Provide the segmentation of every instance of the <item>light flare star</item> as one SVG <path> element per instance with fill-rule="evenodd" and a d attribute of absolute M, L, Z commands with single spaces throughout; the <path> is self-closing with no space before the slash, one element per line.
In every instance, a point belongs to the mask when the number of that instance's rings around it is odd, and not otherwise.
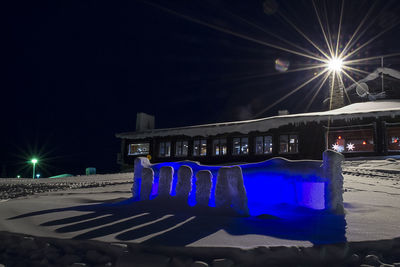
<path fill-rule="evenodd" d="M 355 147 L 355 145 L 351 143 L 348 143 L 346 147 L 348 151 L 353 151 Z"/>
<path fill-rule="evenodd" d="M 336 143 L 332 145 L 332 149 L 338 152 L 342 152 L 344 149 L 344 147 L 339 145 L 339 144 Z"/>

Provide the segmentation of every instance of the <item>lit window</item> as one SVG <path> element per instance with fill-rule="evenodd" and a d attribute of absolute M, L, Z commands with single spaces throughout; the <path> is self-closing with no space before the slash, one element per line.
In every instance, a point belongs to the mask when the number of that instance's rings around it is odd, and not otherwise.
<path fill-rule="evenodd" d="M 180 157 L 187 156 L 188 154 L 188 141 L 178 141 L 176 142 L 175 151 L 175 156 Z"/>
<path fill-rule="evenodd" d="M 226 139 L 214 139 L 213 142 L 213 155 L 217 156 L 222 155 L 226 155 L 227 153 L 227 143 Z"/>
<path fill-rule="evenodd" d="M 400 151 L 400 127 L 389 127 L 387 128 L 388 144 L 388 151 Z"/>
<path fill-rule="evenodd" d="M 296 135 L 280 135 L 280 144 L 279 153 L 298 153 L 298 136 Z"/>
<path fill-rule="evenodd" d="M 203 139 L 199 140 L 194 140 L 193 152 L 193 156 L 206 156 L 207 152 L 207 140 Z"/>
<path fill-rule="evenodd" d="M 171 142 L 160 142 L 159 145 L 159 157 L 170 157 L 171 155 Z"/>
<path fill-rule="evenodd" d="M 368 152 L 373 152 L 374 150 L 373 129 L 358 129 L 354 130 L 330 131 L 328 136 L 329 148 L 338 152 L 343 153 Z"/>
<path fill-rule="evenodd" d="M 128 155 L 148 155 L 149 153 L 150 144 L 148 143 L 138 143 L 134 144 L 129 144 L 128 149 Z"/>
<path fill-rule="evenodd" d="M 248 138 L 247 137 L 243 137 L 241 138 L 233 138 L 233 147 L 232 154 L 235 155 L 239 155 L 248 154 L 249 152 L 248 142 Z"/>
<path fill-rule="evenodd" d="M 272 153 L 272 136 L 258 136 L 256 137 L 255 148 L 255 153 L 258 154 L 268 154 Z"/>

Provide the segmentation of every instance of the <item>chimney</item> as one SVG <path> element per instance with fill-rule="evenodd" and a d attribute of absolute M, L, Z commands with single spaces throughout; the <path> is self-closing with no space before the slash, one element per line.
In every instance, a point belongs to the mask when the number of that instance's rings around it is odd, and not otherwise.
<path fill-rule="evenodd" d="M 289 115 L 289 111 L 287 110 L 278 110 L 278 114 L 279 116 L 284 115 Z"/>
<path fill-rule="evenodd" d="M 155 117 L 151 115 L 145 113 L 139 112 L 141 113 L 137 113 L 136 122 L 136 131 L 142 131 L 154 129 L 155 125 Z"/>

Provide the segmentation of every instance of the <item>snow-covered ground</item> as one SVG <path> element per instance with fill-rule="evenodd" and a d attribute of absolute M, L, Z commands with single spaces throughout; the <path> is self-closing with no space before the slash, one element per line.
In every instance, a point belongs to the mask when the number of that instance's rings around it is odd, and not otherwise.
<path fill-rule="evenodd" d="M 302 218 L 293 223 L 273 217 L 245 218 L 184 212 L 180 213 L 178 208 L 165 212 L 156 207 L 162 204 L 154 202 L 143 205 L 128 203 L 124 205 L 108 205 L 128 199 L 131 195 L 133 173 L 74 177 L 58 179 L 0 179 L 1 195 L 6 196 L 4 192 L 8 187 L 19 192 L 25 192 L 29 187 L 28 193 L 11 195 L 0 200 L 0 231 L 43 237 L 52 237 L 64 239 L 90 239 L 108 242 L 116 242 L 141 243 L 146 246 L 207 247 L 230 247 L 248 249 L 263 246 L 295 246 L 310 247 L 316 244 L 333 243 L 345 241 L 359 241 L 393 239 L 400 237 L 400 159 L 384 159 L 382 160 L 357 160 L 347 161 L 343 163 L 344 183 L 344 203 L 346 211 L 346 218 L 330 217 L 325 214 L 317 214 L 312 218 Z M 8 197 L 21 196 L 17 198 Z"/>

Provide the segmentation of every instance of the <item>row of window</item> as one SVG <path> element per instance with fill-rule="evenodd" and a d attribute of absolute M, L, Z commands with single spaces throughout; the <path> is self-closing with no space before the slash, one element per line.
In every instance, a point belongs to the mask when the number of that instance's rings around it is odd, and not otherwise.
<path fill-rule="evenodd" d="M 339 130 L 329 132 L 328 137 L 328 143 L 330 148 L 343 153 L 368 152 L 374 152 L 375 148 L 374 141 L 374 132 L 372 128 L 369 129 Z M 193 145 L 192 156 L 205 156 L 210 154 L 216 156 L 220 156 L 227 155 L 227 138 L 217 138 L 212 140 L 212 152 L 207 152 L 207 139 L 197 139 L 193 141 Z M 289 134 L 289 135 L 279 135 L 279 153 L 298 153 L 298 135 Z M 269 135 L 255 137 L 255 143 L 254 152 L 259 155 L 264 154 L 271 154 L 273 151 L 273 138 Z M 387 127 L 387 151 L 400 151 L 400 127 L 396 126 Z M 249 137 L 237 137 L 232 139 L 232 155 L 245 155 L 249 154 Z M 150 152 L 150 143 L 136 143 L 129 145 L 128 155 L 148 155 Z M 180 140 L 175 142 L 175 146 L 174 157 L 184 157 L 189 155 L 189 142 L 186 140 Z M 158 143 L 158 157 L 172 157 L 171 145 L 170 141 L 166 141 Z"/>
<path fill-rule="evenodd" d="M 297 135 L 280 135 L 280 146 L 279 153 L 298 153 L 298 139 Z M 272 136 L 257 136 L 255 139 L 255 154 L 268 154 L 272 153 L 273 142 L 272 141 Z M 234 155 L 245 155 L 249 154 L 249 137 L 239 137 L 237 138 L 233 138 L 232 153 Z M 227 155 L 227 138 L 218 138 L 212 140 L 212 150 L 211 154 L 215 156 L 220 156 Z M 209 154 L 207 151 L 207 139 L 197 139 L 193 141 L 192 156 L 205 156 Z M 150 147 L 150 143 L 138 143 L 129 145 L 128 155 L 145 155 L 149 154 Z M 174 156 L 179 157 L 184 157 L 189 155 L 189 142 L 186 140 L 179 140 L 175 142 L 175 147 Z M 163 141 L 158 144 L 158 157 L 172 157 L 171 141 Z"/>
<path fill-rule="evenodd" d="M 338 131 L 333 131 L 329 133 L 328 138 L 330 149 L 332 149 L 342 153 L 369 152 L 375 152 L 374 136 L 374 132 L 371 128 L 369 129 L 346 130 Z M 392 152 L 396 152 L 400 151 L 400 127 L 387 127 L 387 151 Z"/>

